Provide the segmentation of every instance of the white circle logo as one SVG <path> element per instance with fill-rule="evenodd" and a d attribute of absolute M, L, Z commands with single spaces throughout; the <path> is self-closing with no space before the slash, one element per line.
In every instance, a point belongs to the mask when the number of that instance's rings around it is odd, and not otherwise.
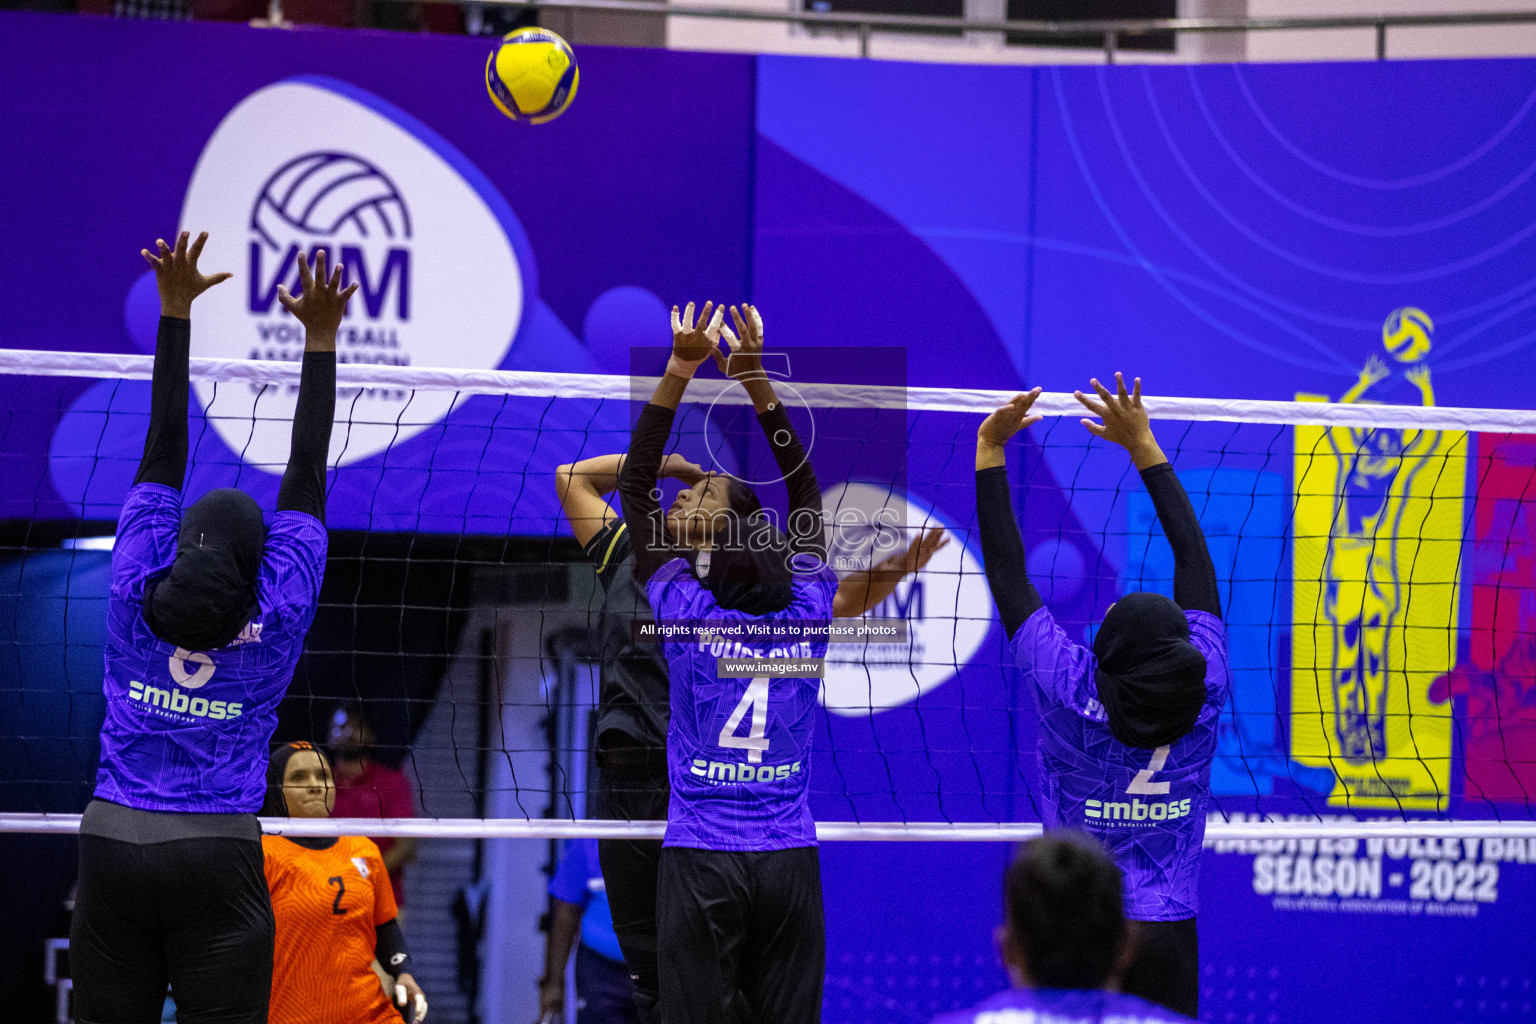
<path fill-rule="evenodd" d="M 829 644 L 821 700 L 829 712 L 848 717 L 869 715 L 904 705 L 949 681 L 980 650 L 994 617 L 982 566 L 961 541 L 953 524 L 913 498 L 894 493 L 888 486 L 854 482 L 835 486 L 823 492 L 823 507 L 829 518 L 829 557 L 839 576 L 869 568 L 916 538 L 921 530 L 942 526 L 950 535 L 950 542 L 935 553 L 925 569 L 899 583 L 894 593 L 868 614 L 871 618 L 904 618 L 909 626 L 906 644 Z"/>
<path fill-rule="evenodd" d="M 283 81 L 252 93 L 224 118 L 202 151 L 181 212 L 185 228 L 210 234 L 201 264 L 211 270 L 234 270 L 235 281 L 209 291 L 198 302 L 193 354 L 200 357 L 300 360 L 304 349 L 304 328 L 276 301 L 279 283 L 297 293 L 297 255 L 325 249 L 332 265 L 340 260 L 349 281 L 360 284 L 337 336 L 338 362 L 487 369 L 501 366 L 522 320 L 525 304 L 523 273 L 511 238 L 485 196 L 459 171 L 466 159 L 393 108 L 344 84 L 308 79 Z M 342 466 L 377 454 L 444 419 L 455 400 L 452 392 L 341 388 L 330 460 Z M 195 392 L 219 436 L 249 464 L 279 474 L 287 464 L 296 388 L 196 381 Z"/>
<path fill-rule="evenodd" d="M 176 684 L 186 689 L 194 690 L 202 687 L 210 680 L 215 671 L 214 663 L 206 653 L 194 653 L 178 647 L 169 658 L 169 669 L 172 677 Z M 194 671 L 188 672 L 187 667 L 188 663 L 198 666 Z"/>

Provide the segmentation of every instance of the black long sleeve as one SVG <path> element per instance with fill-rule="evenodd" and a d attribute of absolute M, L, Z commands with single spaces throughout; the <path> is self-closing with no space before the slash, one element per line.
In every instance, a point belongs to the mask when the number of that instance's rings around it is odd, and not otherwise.
<path fill-rule="evenodd" d="M 189 444 L 188 437 L 190 320 L 161 316 L 159 323 L 153 369 L 150 419 L 143 455 L 134 483 L 157 483 L 180 490 L 184 486 Z"/>
<path fill-rule="evenodd" d="M 376 927 L 376 939 L 375 956 L 380 966 L 392 977 L 398 978 L 400 974 L 407 971 L 410 963 L 410 954 L 398 918 L 394 918 Z"/>
<path fill-rule="evenodd" d="M 820 488 L 814 471 L 782 403 L 776 401 L 770 409 L 758 415 L 758 421 L 767 438 L 788 491 L 789 503 L 788 533 L 791 552 L 811 554 L 824 564 L 827 557 Z"/>
<path fill-rule="evenodd" d="M 297 511 L 309 514 L 323 522 L 325 517 L 325 474 L 335 413 L 336 391 L 336 357 L 334 352 L 305 352 L 301 373 L 300 389 L 294 416 L 290 458 L 279 489 L 276 507 L 278 511 Z"/>
<path fill-rule="evenodd" d="M 1221 607 L 1216 575 L 1201 528 L 1190 501 L 1170 463 L 1165 462 L 1142 470 L 1141 476 L 1174 554 L 1174 601 L 1186 611 L 1203 611 L 1221 618 Z"/>
<path fill-rule="evenodd" d="M 675 418 L 675 411 L 647 402 L 641 413 L 634 431 L 624 469 L 620 477 L 620 496 L 625 520 L 628 525 L 635 559 L 636 579 L 644 586 L 654 574 L 671 556 L 663 512 L 656 497 L 660 469 Z"/>
<path fill-rule="evenodd" d="M 1043 606 L 1043 601 L 1028 577 L 1022 540 L 1014 513 L 1007 470 L 1004 465 L 976 471 L 977 506 L 984 567 L 990 589 L 1004 625 L 1006 636 L 1011 640 L 1024 621 Z"/>

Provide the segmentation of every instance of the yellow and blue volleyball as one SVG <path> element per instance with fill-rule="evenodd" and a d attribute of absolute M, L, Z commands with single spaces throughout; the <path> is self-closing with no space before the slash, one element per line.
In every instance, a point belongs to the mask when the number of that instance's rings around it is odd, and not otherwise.
<path fill-rule="evenodd" d="M 1398 362 L 1411 363 L 1419 361 L 1429 352 L 1434 325 L 1428 314 L 1416 307 L 1404 307 L 1392 311 L 1383 323 L 1382 334 L 1384 347 Z"/>
<path fill-rule="evenodd" d="M 486 85 L 491 98 L 499 110 L 509 118 L 541 124 L 560 116 L 573 101 L 579 82 L 579 71 L 572 48 L 559 34 L 542 28 L 522 28 L 507 34 L 489 56 L 486 65 Z"/>

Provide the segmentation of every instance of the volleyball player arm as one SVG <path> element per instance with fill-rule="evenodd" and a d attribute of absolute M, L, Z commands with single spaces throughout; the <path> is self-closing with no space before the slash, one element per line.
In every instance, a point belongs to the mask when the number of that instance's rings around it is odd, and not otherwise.
<path fill-rule="evenodd" d="M 629 526 L 637 580 L 644 585 L 669 558 L 665 519 L 657 498 L 658 479 L 677 409 L 694 373 L 716 347 L 723 310 L 715 310 L 713 321 L 709 317 L 714 304 L 706 302 L 698 319 L 694 320 L 694 303 L 689 303 L 683 313 L 672 307 L 673 353 L 652 397 L 641 412 L 632 437 L 624 469 L 620 474 L 620 493 L 625 519 Z"/>
<path fill-rule="evenodd" d="M 338 264 L 327 277 L 326 253 L 317 252 L 312 270 L 303 252 L 298 255 L 302 293 L 296 300 L 282 284 L 278 288 L 279 300 L 306 328 L 306 340 L 299 391 L 293 423 L 290 457 L 280 485 L 276 510 L 304 512 L 323 522 L 325 517 L 325 472 L 335 413 L 336 387 L 336 335 L 349 298 L 357 290 L 357 283 L 342 289 L 343 268 Z"/>
<path fill-rule="evenodd" d="M 193 243 L 188 232 L 181 232 L 174 247 L 159 239 L 154 254 L 145 248 L 140 254 L 155 272 L 161 307 L 153 369 L 150 421 L 141 462 L 134 483 L 154 483 L 180 490 L 184 484 L 189 445 L 188 416 L 189 392 L 190 312 L 193 300 L 204 291 L 230 277 L 229 272 L 203 276 L 196 266 L 207 236 L 205 231 Z"/>
<path fill-rule="evenodd" d="M 1009 641 L 1029 617 L 1045 605 L 1028 577 L 1022 540 L 1013 509 L 1011 489 L 1006 466 L 1006 445 L 1015 434 L 1041 417 L 1028 415 L 1031 406 L 1041 391 L 1037 388 L 1028 394 L 1015 396 L 1009 403 L 990 414 L 978 429 L 976 457 L 977 508 L 985 574 Z"/>
<path fill-rule="evenodd" d="M 1203 533 L 1188 496 L 1169 462 L 1164 461 L 1141 470 L 1142 478 L 1174 555 L 1174 600 L 1185 611 L 1204 611 L 1220 619 L 1221 611 L 1217 578 Z"/>
<path fill-rule="evenodd" d="M 583 907 L 552 896 L 550 926 L 546 948 L 546 964 L 544 974 L 538 983 L 541 1016 L 552 1011 L 557 1013 L 563 1010 L 565 993 L 565 970 L 580 931 Z"/>

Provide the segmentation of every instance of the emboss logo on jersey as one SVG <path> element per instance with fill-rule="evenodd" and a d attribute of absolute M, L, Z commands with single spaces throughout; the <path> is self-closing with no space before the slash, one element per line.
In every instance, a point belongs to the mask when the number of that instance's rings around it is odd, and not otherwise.
<path fill-rule="evenodd" d="M 702 777 L 711 782 L 747 784 L 781 781 L 800 773 L 802 763 L 798 761 L 784 765 L 765 765 L 739 764 L 698 759 L 693 759 L 690 771 L 693 775 Z"/>
<path fill-rule="evenodd" d="M 161 709 L 176 714 L 215 720 L 226 720 L 240 717 L 243 710 L 243 702 L 212 701 L 201 697 L 190 697 L 180 690 L 168 690 L 159 687 L 149 686 L 138 680 L 129 682 L 129 699 L 149 707 Z"/>
<path fill-rule="evenodd" d="M 1085 804 L 1085 816 L 1092 819 L 1116 821 L 1159 821 L 1175 819 L 1189 815 L 1191 808 L 1191 799 L 1145 803 L 1138 798 L 1128 801 L 1109 801 L 1087 800 Z"/>
<path fill-rule="evenodd" d="M 277 83 L 249 95 L 224 118 L 204 149 L 187 192 L 181 222 L 210 233 L 203 265 L 236 271 L 240 282 L 210 290 L 199 302 L 199 315 L 215 327 L 195 335 L 195 355 L 231 359 L 300 360 L 304 345 L 304 329 L 277 300 L 279 284 L 299 293 L 298 256 L 325 249 L 332 267 L 339 260 L 359 289 L 337 336 L 337 357 L 343 363 L 494 369 L 502 363 L 521 323 L 525 304 L 523 271 L 508 231 L 516 227 L 509 208 L 461 154 L 412 117 L 377 98 L 339 81 L 306 76 Z M 330 458 L 344 465 L 375 455 L 439 422 L 452 407 L 453 392 L 341 388 Z M 296 389 L 194 382 L 214 429 L 247 463 L 278 473 L 286 463 Z"/>

